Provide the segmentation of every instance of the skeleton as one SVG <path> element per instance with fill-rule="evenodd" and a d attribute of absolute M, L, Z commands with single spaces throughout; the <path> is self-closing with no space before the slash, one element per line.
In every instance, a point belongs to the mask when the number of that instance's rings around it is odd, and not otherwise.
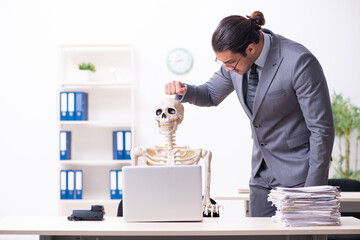
<path fill-rule="evenodd" d="M 145 158 L 145 164 L 149 166 L 172 165 L 197 165 L 202 157 L 204 159 L 205 177 L 205 183 L 203 203 L 203 212 L 207 215 L 210 213 L 212 217 L 214 212 L 218 213 L 219 209 L 219 205 L 211 203 L 210 196 L 210 189 L 211 171 L 210 166 L 212 155 L 211 151 L 203 149 L 191 149 L 187 146 L 181 147 L 177 147 L 175 143 L 175 133 L 179 124 L 183 121 L 184 113 L 184 108 L 182 104 L 174 99 L 168 98 L 163 100 L 157 105 L 155 119 L 158 123 L 160 134 L 164 135 L 166 139 L 166 142 L 165 146 L 155 146 L 155 148 L 146 148 L 136 147 L 131 150 L 131 158 L 133 167 L 138 165 L 139 156 Z"/>

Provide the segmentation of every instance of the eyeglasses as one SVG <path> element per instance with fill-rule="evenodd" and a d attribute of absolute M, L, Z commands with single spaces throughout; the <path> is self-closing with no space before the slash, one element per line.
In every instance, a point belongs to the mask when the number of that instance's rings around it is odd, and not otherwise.
<path fill-rule="evenodd" d="M 239 62 L 242 57 L 242 55 L 240 55 L 240 56 L 236 63 L 234 67 L 231 67 L 233 68 L 226 66 L 230 64 L 226 62 L 225 63 L 220 61 L 216 58 L 215 57 L 215 62 L 221 65 L 224 65 L 228 70 L 233 71 L 235 70 Z"/>

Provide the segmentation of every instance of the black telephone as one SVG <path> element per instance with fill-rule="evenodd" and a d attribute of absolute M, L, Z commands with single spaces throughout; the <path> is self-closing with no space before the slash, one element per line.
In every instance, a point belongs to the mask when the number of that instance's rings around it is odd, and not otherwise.
<path fill-rule="evenodd" d="M 71 221 L 99 221 L 103 220 L 103 218 L 104 214 L 105 214 L 103 205 L 92 205 L 91 208 L 91 210 L 73 210 L 72 215 L 68 216 L 68 220 Z"/>

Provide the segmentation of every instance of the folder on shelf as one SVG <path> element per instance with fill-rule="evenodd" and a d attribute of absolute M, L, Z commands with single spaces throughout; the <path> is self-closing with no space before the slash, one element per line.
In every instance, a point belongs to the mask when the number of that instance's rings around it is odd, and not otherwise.
<path fill-rule="evenodd" d="M 71 132 L 69 131 L 60 131 L 60 142 L 59 146 L 60 150 L 60 160 L 67 160 L 71 159 Z"/>
<path fill-rule="evenodd" d="M 117 170 L 117 195 L 118 199 L 123 199 L 123 186 L 122 181 L 123 183 L 122 174 L 122 170 L 120 169 L 121 170 Z"/>
<path fill-rule="evenodd" d="M 82 199 L 83 187 L 83 171 L 81 170 L 75 170 L 75 199 Z"/>
<path fill-rule="evenodd" d="M 110 183 L 110 198 L 113 199 L 118 199 L 117 186 L 117 170 L 110 170 L 110 175 L 109 173 L 110 177 L 109 179 Z"/>
<path fill-rule="evenodd" d="M 132 141 L 131 137 L 132 137 L 131 131 L 127 130 L 128 131 L 124 131 L 124 159 L 131 159 L 130 154 L 130 153 L 132 146 Z"/>
<path fill-rule="evenodd" d="M 60 92 L 60 119 L 61 121 L 65 121 L 68 120 L 67 99 L 67 92 Z"/>
<path fill-rule="evenodd" d="M 61 170 L 60 173 L 60 199 L 67 199 L 67 171 L 65 170 Z"/>
<path fill-rule="evenodd" d="M 75 197 L 75 171 L 73 170 L 67 170 L 68 181 L 66 182 L 68 183 L 67 188 L 68 189 L 67 194 L 68 192 L 67 198 L 70 199 L 74 199 Z"/>
<path fill-rule="evenodd" d="M 120 130 L 118 131 L 113 131 L 113 159 L 115 160 L 124 159 L 124 132 Z"/>
<path fill-rule="evenodd" d="M 76 92 L 75 95 L 75 120 L 88 120 L 88 93 L 84 92 Z"/>
<path fill-rule="evenodd" d="M 68 101 L 67 99 L 68 107 L 68 120 L 75 120 L 75 103 L 76 105 L 75 98 L 75 93 L 73 92 L 68 92 Z"/>

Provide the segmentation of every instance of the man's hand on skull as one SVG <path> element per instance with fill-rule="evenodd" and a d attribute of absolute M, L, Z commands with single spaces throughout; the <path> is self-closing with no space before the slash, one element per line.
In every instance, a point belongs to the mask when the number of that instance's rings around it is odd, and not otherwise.
<path fill-rule="evenodd" d="M 173 94 L 181 95 L 185 95 L 185 94 L 187 90 L 185 86 L 182 82 L 178 81 L 174 81 L 167 83 L 165 86 L 165 93 L 169 95 L 175 95 Z"/>

